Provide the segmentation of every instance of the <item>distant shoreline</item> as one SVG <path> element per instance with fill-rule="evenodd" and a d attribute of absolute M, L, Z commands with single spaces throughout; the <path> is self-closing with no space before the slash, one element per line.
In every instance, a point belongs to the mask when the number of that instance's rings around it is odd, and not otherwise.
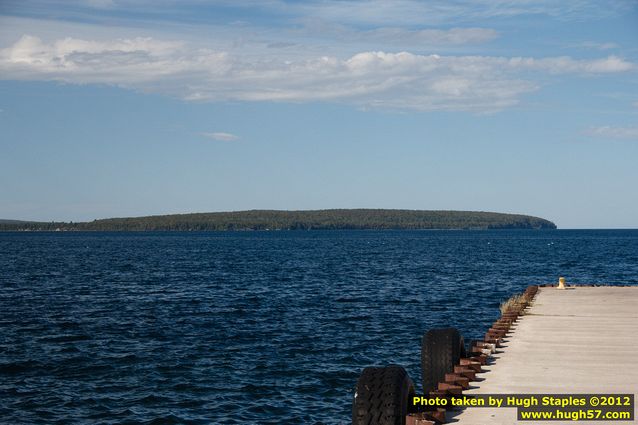
<path fill-rule="evenodd" d="M 11 220 L 0 220 L 0 231 L 247 231 L 318 230 L 463 230 L 518 229 L 557 229 L 553 222 L 542 218 L 526 215 L 476 211 L 365 209 L 328 209 L 323 210 L 288 211 L 274 210 L 254 210 L 230 212 L 179 214 L 103 219 L 86 222 L 42 222 Z"/>

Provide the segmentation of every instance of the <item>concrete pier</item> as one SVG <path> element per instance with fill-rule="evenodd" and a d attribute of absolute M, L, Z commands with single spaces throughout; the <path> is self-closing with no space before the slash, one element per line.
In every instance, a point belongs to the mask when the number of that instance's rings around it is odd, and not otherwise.
<path fill-rule="evenodd" d="M 638 352 L 638 287 L 569 287 L 563 290 L 549 287 L 540 288 L 532 305 L 504 340 L 503 345 L 494 355 L 494 362 L 483 367 L 487 372 L 479 375 L 483 380 L 473 384 L 464 394 L 496 394 L 621 393 L 638 394 L 638 367 L 636 363 Z M 536 424 L 561 423 L 552 422 L 516 421 L 516 408 L 468 408 L 460 412 L 448 412 L 448 422 L 463 425 L 514 424 Z M 628 424 L 632 421 L 587 421 L 586 424 Z"/>

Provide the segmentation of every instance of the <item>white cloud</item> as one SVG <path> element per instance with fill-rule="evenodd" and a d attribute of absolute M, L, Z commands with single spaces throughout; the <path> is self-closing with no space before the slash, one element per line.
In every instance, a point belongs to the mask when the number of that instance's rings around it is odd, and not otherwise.
<path fill-rule="evenodd" d="M 152 10 L 152 15 L 158 18 L 182 19 L 185 11 L 198 11 L 205 7 L 244 9 L 253 13 L 262 13 L 268 16 L 294 20 L 308 18 L 340 23 L 351 23 L 369 25 L 429 25 L 450 24 L 521 16 L 538 15 L 564 20 L 599 19 L 624 13 L 635 7 L 635 0 L 572 0 L 568 1 L 546 0 L 396 0 L 390 2 L 383 0 L 308 0 L 302 1 L 270 0 L 74 0 L 29 0 L 29 5 L 32 10 L 41 10 L 44 16 L 54 10 L 58 16 L 70 4 L 76 7 L 75 13 L 82 9 L 107 8 L 129 12 L 133 15 L 133 19 Z M 124 15 L 119 19 L 128 19 Z"/>
<path fill-rule="evenodd" d="M 598 19 L 619 14 L 636 6 L 631 0 L 614 0 L 601 3 L 594 0 L 572 0 L 568 2 L 552 0 L 464 0 L 453 1 L 445 0 L 422 1 L 418 0 L 397 0 L 390 2 L 383 0 L 326 0 L 318 2 L 306 2 L 297 4 L 292 8 L 306 16 L 313 16 L 333 22 L 385 25 L 397 23 L 414 25 L 419 24 L 435 25 L 440 24 L 466 22 L 531 15 L 545 15 L 556 19 L 569 20 L 574 19 L 578 20 L 592 18 Z M 284 2 L 270 2 L 271 7 Z"/>
<path fill-rule="evenodd" d="M 146 92 L 156 92 L 194 101 L 285 101 L 292 102 L 329 101 L 347 103 L 363 107 L 424 110 L 457 110 L 477 112 L 494 112 L 517 103 L 521 95 L 539 88 L 532 80 L 537 73 L 586 75 L 624 72 L 635 69 L 635 65 L 616 56 L 592 60 L 576 60 L 569 57 L 537 58 L 511 58 L 484 56 L 455 56 L 421 55 L 405 52 L 366 51 L 343 58 L 329 55 L 299 58 L 294 54 L 287 56 L 272 56 L 268 47 L 244 55 L 240 50 L 232 52 L 193 46 L 185 42 L 165 41 L 147 37 L 97 41 L 67 38 L 46 42 L 28 34 L 0 52 L 0 74 L 4 79 L 27 80 L 48 80 L 82 84 L 110 84 Z"/>
<path fill-rule="evenodd" d="M 592 127 L 585 131 L 585 135 L 608 138 L 625 139 L 638 139 L 638 127 L 623 127 L 603 126 L 598 127 Z"/>
<path fill-rule="evenodd" d="M 539 59 L 518 57 L 509 60 L 509 66 L 523 70 L 539 70 L 554 74 L 574 73 L 579 74 L 601 74 L 623 72 L 635 69 L 635 64 L 613 55 L 606 58 L 590 60 L 576 60 L 566 56 Z"/>
<path fill-rule="evenodd" d="M 230 142 L 234 141 L 239 140 L 239 137 L 233 134 L 224 132 L 213 132 L 209 133 L 201 133 L 202 136 L 209 138 L 213 140 L 226 142 Z"/>
<path fill-rule="evenodd" d="M 448 46 L 478 44 L 490 41 L 498 37 L 498 33 L 495 29 L 472 27 L 467 28 L 459 27 L 447 29 L 410 29 L 399 27 L 382 26 L 372 29 L 364 30 L 356 29 L 352 27 L 318 20 L 305 20 L 303 28 L 294 31 L 294 35 L 309 36 L 326 39 L 335 39 L 348 44 L 383 46 L 397 45 L 406 46 L 436 46 L 443 47 Z"/>
<path fill-rule="evenodd" d="M 598 42 L 584 42 L 577 46 L 591 49 L 606 50 L 615 49 L 619 48 L 619 45 L 615 43 L 611 42 L 606 42 L 602 43 Z"/>

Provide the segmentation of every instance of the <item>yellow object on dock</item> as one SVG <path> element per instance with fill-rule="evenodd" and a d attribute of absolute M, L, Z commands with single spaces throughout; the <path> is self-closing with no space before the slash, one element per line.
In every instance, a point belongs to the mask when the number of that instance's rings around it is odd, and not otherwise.
<path fill-rule="evenodd" d="M 559 277 L 559 281 L 557 289 L 566 289 L 565 284 L 565 278 L 563 277 Z"/>

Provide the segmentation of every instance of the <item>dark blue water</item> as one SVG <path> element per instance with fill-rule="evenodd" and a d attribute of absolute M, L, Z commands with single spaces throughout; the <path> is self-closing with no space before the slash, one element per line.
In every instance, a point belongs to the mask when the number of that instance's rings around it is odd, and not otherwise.
<path fill-rule="evenodd" d="M 35 423 L 185 423 L 326 424 L 349 423 L 352 389 L 363 366 L 397 363 L 405 366 L 419 387 L 419 336 L 430 327 L 456 325 L 467 338 L 479 337 L 498 315 L 498 302 L 531 284 L 554 282 L 560 274 L 573 283 L 638 284 L 638 231 L 359 231 L 204 233 L 0 233 L 0 422 L 10 424 Z"/>

